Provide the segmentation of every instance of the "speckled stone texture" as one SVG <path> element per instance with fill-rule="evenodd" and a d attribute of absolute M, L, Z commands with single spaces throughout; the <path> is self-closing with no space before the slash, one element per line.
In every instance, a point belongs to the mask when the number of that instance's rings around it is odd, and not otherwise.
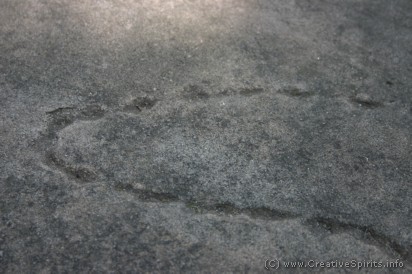
<path fill-rule="evenodd" d="M 24 0 L 0 0 L 0 273 L 266 273 L 265 260 L 294 261 L 402 261 L 403 268 L 362 269 L 366 273 L 412 272 L 412 4 L 409 0 L 288 1 L 262 0 L 120 0 L 116 1 Z M 351 268 L 317 268 L 329 273 L 358 271 Z"/>

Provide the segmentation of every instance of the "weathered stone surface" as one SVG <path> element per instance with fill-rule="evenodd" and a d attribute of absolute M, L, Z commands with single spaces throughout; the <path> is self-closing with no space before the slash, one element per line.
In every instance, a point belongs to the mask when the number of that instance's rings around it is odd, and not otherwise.
<path fill-rule="evenodd" d="M 0 270 L 7 273 L 22 272 L 266 272 L 264 260 L 371 261 L 403 261 L 404 269 L 378 269 L 383 272 L 412 271 L 412 109 L 411 105 L 412 73 L 412 3 L 408 1 L 249 1 L 238 0 L 190 1 L 23 1 L 0 0 L 0 114 L 2 122 L 0 136 Z M 354 269 L 326 269 L 332 272 Z"/>

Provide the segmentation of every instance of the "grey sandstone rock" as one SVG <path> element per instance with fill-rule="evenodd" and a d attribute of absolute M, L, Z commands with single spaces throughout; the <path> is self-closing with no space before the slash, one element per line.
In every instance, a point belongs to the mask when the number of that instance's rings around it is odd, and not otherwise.
<path fill-rule="evenodd" d="M 362 268 L 364 272 L 412 272 L 412 94 L 412 3 L 406 0 L 388 1 L 249 1 L 243 0 L 91 1 L 22 1 L 0 0 L 0 232 L 0 273 L 166 272 L 178 273 L 265 272 L 265 260 L 294 261 L 402 261 L 403 268 Z M 353 272 L 356 268 L 316 268 L 328 272 Z"/>

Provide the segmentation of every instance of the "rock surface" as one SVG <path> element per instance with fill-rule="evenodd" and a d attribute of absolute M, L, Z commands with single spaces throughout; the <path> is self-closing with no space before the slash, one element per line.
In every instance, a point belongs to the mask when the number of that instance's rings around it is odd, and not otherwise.
<path fill-rule="evenodd" d="M 404 268 L 380 268 L 381 272 L 412 272 L 412 2 L 407 0 L 391 1 L 346 1 L 146 0 L 138 1 L 0 0 L 0 215 L 0 273 L 157 272 L 255 273 L 266 272 L 265 260 L 294 261 L 403 261 Z M 350 268 L 323 269 L 328 272 L 342 272 L 356 270 Z"/>

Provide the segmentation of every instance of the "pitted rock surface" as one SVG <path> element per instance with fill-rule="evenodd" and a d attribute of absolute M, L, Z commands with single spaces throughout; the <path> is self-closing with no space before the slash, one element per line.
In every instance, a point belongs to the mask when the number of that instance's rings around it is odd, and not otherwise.
<path fill-rule="evenodd" d="M 281 261 L 401 261 L 404 268 L 378 269 L 383 273 L 412 272 L 412 94 L 412 19 L 412 2 L 405 0 L 389 1 L 249 1 L 245 0 L 89 1 L 22 1 L 0 0 L 0 215 L 0 273 L 138 272 L 173 273 L 254 273 L 267 272 L 264 261 L 274 259 Z M 354 269 L 322 269 L 333 272 L 354 271 Z"/>

